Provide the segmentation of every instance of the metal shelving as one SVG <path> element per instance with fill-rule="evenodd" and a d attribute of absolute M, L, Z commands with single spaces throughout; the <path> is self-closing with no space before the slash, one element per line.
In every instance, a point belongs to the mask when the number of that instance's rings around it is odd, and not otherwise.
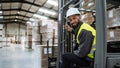
<path fill-rule="evenodd" d="M 109 10 L 113 8 L 116 8 L 120 6 L 120 0 L 90 0 L 84 5 L 90 4 L 88 3 L 94 2 L 94 5 L 90 7 L 83 10 L 80 9 L 84 7 L 85 6 L 80 4 L 84 1 L 86 0 L 71 0 L 63 1 L 65 0 L 60 0 L 58 1 L 59 5 L 59 10 L 58 19 L 59 17 L 58 22 L 59 22 L 58 25 L 58 48 L 59 52 L 58 57 L 58 63 L 57 68 L 61 68 L 61 54 L 65 52 L 60 50 L 64 49 L 62 50 L 66 49 L 64 47 L 66 44 L 66 40 L 65 40 L 67 32 L 62 29 L 62 26 L 67 23 L 65 17 L 66 13 L 65 15 L 66 11 L 71 4 L 73 8 L 74 7 L 80 8 L 79 9 L 80 11 L 89 12 L 97 13 L 96 14 L 96 24 L 97 38 L 97 42 L 96 46 L 97 45 L 96 49 L 98 50 L 96 50 L 95 59 L 94 68 L 104 68 L 108 67 L 105 65 L 107 65 L 107 61 L 106 61 L 108 56 L 110 56 L 111 54 L 108 55 L 107 52 L 107 47 L 106 32 L 107 29 L 106 22 L 107 21 L 106 16 L 107 10 Z M 117 54 L 117 56 L 120 56 L 120 54 Z M 70 38 L 69 40 L 71 40 Z"/>

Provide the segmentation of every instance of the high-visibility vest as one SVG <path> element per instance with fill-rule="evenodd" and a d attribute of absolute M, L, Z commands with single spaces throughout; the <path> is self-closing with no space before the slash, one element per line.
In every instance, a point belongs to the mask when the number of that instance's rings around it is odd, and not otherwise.
<path fill-rule="evenodd" d="M 78 40 L 78 37 L 82 29 L 83 30 L 84 29 L 88 31 L 92 32 L 92 34 L 94 37 L 93 44 L 92 42 L 92 47 L 89 54 L 87 55 L 88 57 L 93 59 L 94 57 L 94 53 L 96 49 L 96 30 L 92 27 L 89 25 L 85 23 L 83 23 L 80 27 L 77 34 L 76 39 L 77 43 L 80 44 L 80 40 Z"/>

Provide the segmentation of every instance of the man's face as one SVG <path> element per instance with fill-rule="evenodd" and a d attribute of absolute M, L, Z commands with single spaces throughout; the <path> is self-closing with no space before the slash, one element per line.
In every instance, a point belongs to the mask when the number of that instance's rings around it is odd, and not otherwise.
<path fill-rule="evenodd" d="M 71 26 L 74 27 L 76 27 L 80 21 L 80 15 L 73 15 L 68 17 L 68 21 L 69 21 Z"/>

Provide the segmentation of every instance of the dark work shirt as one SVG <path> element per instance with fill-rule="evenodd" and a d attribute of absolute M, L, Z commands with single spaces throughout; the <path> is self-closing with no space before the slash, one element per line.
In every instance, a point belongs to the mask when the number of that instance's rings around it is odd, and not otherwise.
<path fill-rule="evenodd" d="M 74 55 L 75 54 L 80 57 L 82 58 L 87 57 L 87 56 L 89 53 L 91 49 L 94 38 L 94 35 L 93 37 L 92 32 L 84 29 L 82 30 L 81 31 L 81 32 L 78 37 L 78 40 L 80 40 L 80 44 L 78 45 L 77 43 L 76 47 L 77 45 L 77 49 L 74 51 Z M 78 27 L 74 30 L 75 36 L 77 36 L 78 31 L 80 27 L 82 24 L 82 22 L 80 22 Z"/>

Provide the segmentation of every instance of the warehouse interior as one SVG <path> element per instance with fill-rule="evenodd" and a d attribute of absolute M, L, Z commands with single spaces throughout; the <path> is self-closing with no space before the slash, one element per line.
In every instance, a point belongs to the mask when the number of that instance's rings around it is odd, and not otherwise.
<path fill-rule="evenodd" d="M 97 49 L 93 66 L 95 68 L 120 68 L 120 39 L 120 0 L 0 0 L 0 67 L 3 68 L 62 68 L 61 65 L 62 61 L 61 60 L 61 55 L 67 52 L 72 52 L 73 44 L 74 46 L 73 39 L 74 36 L 70 33 L 63 30 L 63 25 L 68 24 L 68 23 L 65 17 L 67 9 L 73 7 L 78 8 L 80 12 L 82 21 L 92 26 L 96 29 L 97 33 Z M 91 68 L 88 66 L 84 66 L 86 67 L 79 67 L 82 68 Z"/>

